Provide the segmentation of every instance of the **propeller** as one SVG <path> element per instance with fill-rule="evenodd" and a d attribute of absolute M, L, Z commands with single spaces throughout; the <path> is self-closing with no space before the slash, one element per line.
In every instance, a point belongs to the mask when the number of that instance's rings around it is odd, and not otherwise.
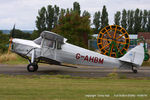
<path fill-rule="evenodd" d="M 10 34 L 9 44 L 8 53 L 10 53 L 10 50 L 12 45 L 12 41 L 14 36 L 15 28 L 15 24 L 14 24 L 13 28 Z"/>

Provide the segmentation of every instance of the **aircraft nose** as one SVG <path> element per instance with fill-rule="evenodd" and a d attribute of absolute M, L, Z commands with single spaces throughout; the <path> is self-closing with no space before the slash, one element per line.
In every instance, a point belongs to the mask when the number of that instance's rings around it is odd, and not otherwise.
<path fill-rule="evenodd" d="M 9 41 L 9 46 L 8 50 L 9 52 L 11 48 L 12 50 L 12 46 L 13 38 L 10 38 Z"/>
<path fill-rule="evenodd" d="M 17 41 L 17 38 L 13 38 L 12 41 L 13 44 L 17 43 L 18 39 Z"/>
<path fill-rule="evenodd" d="M 15 39 L 11 38 L 13 39 L 10 39 L 11 46 L 11 50 L 15 49 L 14 48 L 15 43 Z"/>

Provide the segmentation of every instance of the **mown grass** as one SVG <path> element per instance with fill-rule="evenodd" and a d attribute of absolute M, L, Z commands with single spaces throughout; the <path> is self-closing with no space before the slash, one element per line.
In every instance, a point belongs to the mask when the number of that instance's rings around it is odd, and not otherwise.
<path fill-rule="evenodd" d="M 100 78 L 92 79 L 94 78 L 74 78 L 67 76 L 57 75 L 59 76 L 48 76 L 50 75 L 42 76 L 35 76 L 37 75 L 31 76 L 12 76 L 0 75 L 0 99 L 3 100 L 148 100 L 150 97 L 150 80 L 146 79 L 120 79 Z M 132 94 L 136 95 L 143 94 L 148 95 L 144 97 L 115 97 L 113 96 L 118 94 L 122 94 L 126 95 L 128 94 Z M 110 95 L 110 97 L 97 97 L 99 95 Z M 96 95 L 96 97 L 92 97 L 90 96 L 92 95 Z"/>

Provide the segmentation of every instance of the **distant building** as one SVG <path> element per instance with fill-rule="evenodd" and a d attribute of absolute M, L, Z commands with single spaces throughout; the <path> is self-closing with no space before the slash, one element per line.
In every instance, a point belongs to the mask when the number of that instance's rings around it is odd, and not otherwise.
<path fill-rule="evenodd" d="M 150 49 L 150 32 L 138 32 L 138 37 L 139 39 L 142 35 L 146 41 L 148 49 Z"/>
<path fill-rule="evenodd" d="M 130 37 L 130 42 L 129 49 L 134 48 L 137 44 L 138 35 L 136 35 L 132 34 L 128 36 Z"/>
<path fill-rule="evenodd" d="M 137 39 L 141 37 L 139 36 L 143 36 L 146 40 L 147 44 L 148 42 L 148 46 L 150 49 L 150 32 L 145 32 L 147 33 L 143 32 L 139 32 L 139 34 L 138 35 L 134 35 L 134 34 L 129 35 L 130 39 L 130 44 L 129 49 L 134 48 L 137 44 Z M 88 46 L 90 50 L 90 48 L 97 49 L 98 49 L 97 44 L 97 39 L 96 39 L 98 35 L 99 34 L 95 34 L 93 35 L 94 39 L 88 41 Z M 144 34 L 143 35 L 143 33 L 144 33 Z"/>

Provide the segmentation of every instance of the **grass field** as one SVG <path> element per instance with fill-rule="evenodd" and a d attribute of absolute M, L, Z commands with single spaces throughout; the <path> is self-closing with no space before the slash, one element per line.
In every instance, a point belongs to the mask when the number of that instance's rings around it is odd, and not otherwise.
<path fill-rule="evenodd" d="M 94 79 L 90 78 L 79 78 L 67 76 L 60 76 L 62 75 L 54 76 L 12 76 L 0 75 L 0 100 L 148 100 L 150 97 L 150 80 L 146 79 L 119 79 L 101 78 Z M 124 97 L 115 97 L 118 95 L 126 96 Z"/>
<path fill-rule="evenodd" d="M 107 76 L 109 77 L 101 78 L 87 78 L 75 77 L 59 75 L 55 75 L 55 76 L 51 75 L 37 76 L 38 75 L 30 76 L 22 76 L 24 75 L 16 76 L 0 75 L 0 100 L 148 100 L 150 97 L 150 78 L 134 79 L 127 79 L 127 77 L 123 76 L 119 76 L 115 73 L 111 73 Z M 12 54 L 13 55 L 9 55 L 5 54 L 7 55 L 1 55 L 0 58 L 0 63 L 5 64 L 28 64 L 28 61 L 16 55 Z M 150 61 L 142 63 L 145 66 L 150 66 Z"/>

